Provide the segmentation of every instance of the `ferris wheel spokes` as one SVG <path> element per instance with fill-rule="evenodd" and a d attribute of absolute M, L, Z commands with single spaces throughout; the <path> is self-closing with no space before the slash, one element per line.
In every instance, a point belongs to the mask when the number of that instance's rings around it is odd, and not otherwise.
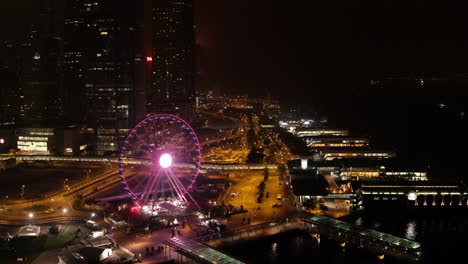
<path fill-rule="evenodd" d="M 199 207 L 197 203 L 189 193 L 198 176 L 201 158 L 200 143 L 193 128 L 184 120 L 177 116 L 169 114 L 157 114 L 146 118 L 139 122 L 128 134 L 121 149 L 119 157 L 119 175 L 125 190 L 140 209 L 148 213 L 148 209 L 166 210 L 159 206 L 166 202 L 178 207 L 183 208 L 192 203 Z M 131 166 L 132 170 L 126 170 Z"/>
<path fill-rule="evenodd" d="M 198 208 L 200 208 L 199 204 L 196 201 L 190 194 L 171 169 L 169 169 L 168 172 L 170 176 L 169 177 L 170 180 L 172 178 L 174 182 L 177 186 L 176 190 L 180 190 L 180 195 L 183 197 L 185 202 L 188 203 L 188 199 L 184 196 L 187 195 Z"/>
<path fill-rule="evenodd" d="M 146 185 L 144 191 L 141 196 L 140 200 L 144 203 L 146 204 L 150 197 L 150 195 L 154 193 L 153 190 L 155 184 L 159 179 L 161 168 L 156 169 L 150 174 L 150 180 L 149 184 Z M 155 198 L 154 196 L 153 199 Z"/>

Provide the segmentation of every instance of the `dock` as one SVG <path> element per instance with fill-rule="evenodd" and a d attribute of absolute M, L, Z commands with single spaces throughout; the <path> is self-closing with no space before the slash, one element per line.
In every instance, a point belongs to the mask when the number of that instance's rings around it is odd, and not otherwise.
<path fill-rule="evenodd" d="M 421 258 L 421 244 L 415 241 L 409 240 L 356 225 L 337 220 L 326 216 L 312 216 L 307 218 L 303 218 L 303 221 L 307 226 L 310 231 L 315 232 L 320 236 L 320 239 L 327 239 L 332 240 L 343 246 L 348 244 L 361 249 L 366 249 L 374 253 L 381 259 L 388 255 L 399 259 L 403 259 L 413 261 L 419 261 Z"/>

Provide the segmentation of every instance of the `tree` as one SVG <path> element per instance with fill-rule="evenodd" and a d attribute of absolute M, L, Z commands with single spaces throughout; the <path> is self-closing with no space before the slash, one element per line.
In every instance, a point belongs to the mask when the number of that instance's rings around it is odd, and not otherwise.
<path fill-rule="evenodd" d="M 280 164 L 279 166 L 278 164 L 278 169 L 280 177 L 281 178 L 283 178 L 284 177 L 286 172 L 286 168 L 284 164 Z"/>
<path fill-rule="evenodd" d="M 264 179 L 264 181 L 267 181 L 269 176 L 269 173 L 268 168 L 265 167 L 263 171 Z"/>
<path fill-rule="evenodd" d="M 263 150 L 263 149 L 256 148 L 252 148 L 252 149 L 247 156 L 247 163 L 262 163 L 265 156 Z"/>

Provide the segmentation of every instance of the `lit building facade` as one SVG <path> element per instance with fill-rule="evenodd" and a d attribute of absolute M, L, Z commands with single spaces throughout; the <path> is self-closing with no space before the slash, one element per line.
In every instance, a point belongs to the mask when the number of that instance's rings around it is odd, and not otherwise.
<path fill-rule="evenodd" d="M 64 51 L 65 99 L 66 111 L 73 119 L 84 122 L 95 139 L 95 154 L 100 155 L 107 154 L 118 151 L 119 143 L 128 132 L 129 127 L 133 126 L 136 121 L 144 117 L 146 110 L 137 108 L 144 105 L 144 101 L 138 101 L 144 98 L 144 74 L 137 72 L 145 64 L 144 57 L 143 45 L 137 45 L 137 39 L 142 37 L 142 22 L 139 17 L 143 16 L 143 4 L 130 0 L 119 1 L 105 0 L 88 1 L 80 0 L 68 0 L 65 7 L 64 32 Z"/>
<path fill-rule="evenodd" d="M 306 129 L 296 129 L 295 134 L 296 136 L 301 137 L 315 137 L 334 136 L 347 136 L 349 135 L 349 131 L 345 129 L 339 129 L 319 128 L 308 128 Z"/>
<path fill-rule="evenodd" d="M 152 85 L 149 86 L 147 92 L 147 108 L 148 112 L 156 113 L 167 112 L 171 113 L 178 112 L 184 109 L 190 109 L 194 107 L 195 101 L 194 81 L 195 73 L 195 29 L 193 17 L 193 8 L 191 0 L 181 0 L 177 1 L 167 0 L 152 0 L 152 57 L 148 58 L 152 65 Z"/>
<path fill-rule="evenodd" d="M 32 18 L 33 22 L 29 30 L 27 38 L 21 45 L 19 51 L 19 55 L 21 62 L 21 87 L 22 91 L 21 96 L 21 119 L 28 122 L 36 122 L 39 120 L 55 120 L 64 118 L 62 76 L 61 65 L 62 61 L 61 58 L 62 40 L 60 27 L 62 23 L 59 10 L 61 9 L 62 1 L 49 1 L 39 0 L 33 2 L 32 8 L 37 10 L 37 15 Z"/>
<path fill-rule="evenodd" d="M 4 125 L 17 123 L 20 119 L 20 104 L 21 89 L 19 79 L 19 70 L 16 53 L 17 53 L 17 46 L 10 42 L 5 41 L 0 43 L 0 76 L 2 83 L 2 87 L 0 90 L 0 125 Z"/>
<path fill-rule="evenodd" d="M 313 137 L 304 139 L 309 147 L 314 149 L 321 148 L 362 148 L 369 147 L 369 140 L 364 138 L 357 138 L 337 137 Z"/>
<path fill-rule="evenodd" d="M 19 149 L 21 154 L 42 155 L 48 155 L 55 152 L 55 143 L 54 137 L 55 133 L 53 128 L 23 128 L 18 130 L 17 148 Z"/>
<path fill-rule="evenodd" d="M 462 184 L 439 184 L 428 182 L 406 182 L 397 183 L 366 183 L 361 185 L 357 191 L 361 206 L 365 208 L 383 208 L 387 210 L 390 208 L 407 209 L 411 209 L 450 208 L 468 209 L 468 189 Z"/>
<path fill-rule="evenodd" d="M 367 150 L 356 150 L 350 149 L 352 150 L 321 150 L 320 153 L 322 160 L 349 159 L 362 158 L 375 159 L 384 159 L 396 157 L 396 153 L 389 151 Z"/>
<path fill-rule="evenodd" d="M 79 155 L 80 151 L 80 146 L 82 146 L 84 141 L 82 129 L 76 126 L 38 126 L 32 125 L 34 126 L 22 127 L 15 129 L 16 139 L 16 147 L 21 155 Z"/>

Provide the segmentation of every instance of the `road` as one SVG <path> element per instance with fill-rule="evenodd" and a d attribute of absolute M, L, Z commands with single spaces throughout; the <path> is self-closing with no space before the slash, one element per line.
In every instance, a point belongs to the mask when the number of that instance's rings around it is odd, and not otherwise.
<path fill-rule="evenodd" d="M 242 222 L 242 217 L 251 218 L 251 223 L 273 220 L 279 218 L 283 218 L 289 213 L 295 209 L 290 200 L 289 197 L 288 189 L 284 182 L 280 184 L 279 173 L 276 169 L 274 170 L 269 170 L 269 176 L 266 182 L 263 199 L 261 203 L 257 203 L 258 190 L 257 186 L 262 182 L 264 178 L 263 171 L 250 172 L 243 176 L 237 177 L 233 179 L 233 184 L 229 187 L 228 192 L 224 200 L 225 205 L 230 204 L 238 208 L 242 205 L 244 209 L 249 211 L 246 214 L 233 216 L 231 221 L 237 221 Z M 281 206 L 277 207 L 272 206 L 276 203 L 281 203 Z M 282 201 L 277 200 L 277 195 L 281 195 Z M 268 198 L 266 198 L 266 193 L 270 194 Z M 234 196 L 230 195 L 234 193 L 236 194 Z"/>
<path fill-rule="evenodd" d="M 109 168 L 103 172 L 88 179 L 71 186 L 69 190 L 62 190 L 46 195 L 47 197 L 39 199 L 29 200 L 9 200 L 4 204 L 4 209 L 0 215 L 0 219 L 4 222 L 27 221 L 31 223 L 35 221 L 42 221 L 46 219 L 62 219 L 65 217 L 90 217 L 90 212 L 76 210 L 73 206 L 78 195 L 84 197 L 101 189 L 106 186 L 115 184 L 119 182 L 119 178 L 117 176 L 117 172 L 115 168 Z M 40 210 L 34 210 L 34 208 L 44 208 L 44 211 Z M 50 212 L 45 212 L 46 208 L 51 209 Z M 133 175 L 131 171 L 129 175 Z"/>

